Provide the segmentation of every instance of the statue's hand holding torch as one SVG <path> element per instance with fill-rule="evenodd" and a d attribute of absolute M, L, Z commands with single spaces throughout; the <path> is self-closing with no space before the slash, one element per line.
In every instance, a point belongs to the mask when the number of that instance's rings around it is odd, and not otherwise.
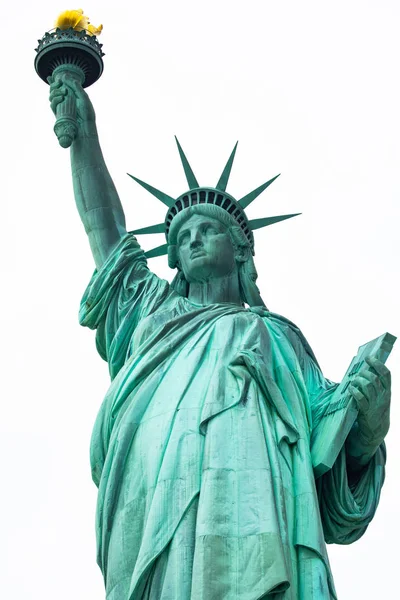
<path fill-rule="evenodd" d="M 101 32 L 102 26 L 98 28 L 93 27 L 84 15 L 82 9 L 77 11 L 65 11 L 57 20 L 55 30 L 46 33 L 39 42 L 35 64 L 36 70 L 40 77 L 50 85 L 50 100 L 52 109 L 56 116 L 54 130 L 61 146 L 65 148 L 69 147 L 78 134 L 78 129 L 95 122 L 95 114 L 91 103 L 86 93 L 82 88 L 93 84 L 103 72 L 102 45 L 98 43 L 96 36 Z"/>
<path fill-rule="evenodd" d="M 49 99 L 51 107 L 57 119 L 54 128 L 54 130 L 59 140 L 60 145 L 64 147 L 69 147 L 80 131 L 83 134 L 90 134 L 93 130 L 95 122 L 95 111 L 88 95 L 83 88 L 80 80 L 67 72 L 56 76 L 52 75 L 47 78 L 50 85 L 50 92 Z"/>

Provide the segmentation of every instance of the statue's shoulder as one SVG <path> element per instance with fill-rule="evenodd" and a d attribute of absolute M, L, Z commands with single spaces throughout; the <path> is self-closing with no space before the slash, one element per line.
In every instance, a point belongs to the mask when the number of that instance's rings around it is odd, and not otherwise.
<path fill-rule="evenodd" d="M 311 347 L 306 338 L 298 326 L 287 318 L 276 313 L 270 312 L 268 314 L 268 318 L 276 324 L 280 328 L 290 341 L 297 354 L 301 354 L 301 349 L 309 355 L 319 368 L 320 367 L 316 357 Z"/>

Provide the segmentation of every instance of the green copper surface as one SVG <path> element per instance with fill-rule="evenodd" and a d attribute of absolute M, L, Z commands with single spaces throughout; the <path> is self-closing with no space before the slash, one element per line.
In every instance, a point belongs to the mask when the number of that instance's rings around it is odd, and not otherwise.
<path fill-rule="evenodd" d="M 275 177 L 237 202 L 220 188 L 195 188 L 175 199 L 135 178 L 142 186 L 169 207 L 165 223 L 134 230 L 138 233 L 167 233 L 167 243 L 145 254 L 134 235 L 126 230 L 124 212 L 99 146 L 93 106 L 81 87 L 62 81 L 75 102 L 79 129 L 70 149 L 75 199 L 97 266 L 83 297 L 79 315 L 81 325 L 96 330 L 96 347 L 101 357 L 108 362 L 111 384 L 98 413 L 92 436 L 90 456 L 93 480 L 98 488 L 96 528 L 98 562 L 104 577 L 107 600 L 333 600 L 337 599 L 325 543 L 349 544 L 361 538 L 375 514 L 384 480 L 385 448 L 383 441 L 389 426 L 390 373 L 378 357 L 367 358 L 358 372 L 351 365 L 352 380 L 346 391 L 351 397 L 352 420 L 345 440 L 340 429 L 341 417 L 329 418 L 333 410 L 343 409 L 336 392 L 343 392 L 346 382 L 341 387 L 325 378 L 314 354 L 299 328 L 286 318 L 268 311 L 257 287 L 252 230 L 295 216 L 285 215 L 248 221 L 243 209 L 274 181 Z M 165 254 L 176 271 L 171 284 L 149 270 L 146 257 Z M 234 156 L 233 152 L 219 182 L 223 189 L 227 182 Z M 180 148 L 189 185 L 197 183 Z M 63 101 L 54 82 L 51 89 L 52 106 Z"/>
<path fill-rule="evenodd" d="M 152 186 L 132 175 L 128 174 L 128 175 L 154 196 L 162 202 L 168 207 L 172 206 L 175 201 L 175 199 L 171 197 Z"/>
<path fill-rule="evenodd" d="M 152 258 L 160 256 L 167 254 L 168 248 L 168 244 L 164 244 L 145 252 L 146 257 L 148 258 Z"/>
<path fill-rule="evenodd" d="M 190 189 L 198 188 L 199 185 L 191 167 L 176 136 L 175 137 L 182 164 L 184 169 L 188 184 Z"/>
<path fill-rule="evenodd" d="M 299 215 L 302 213 L 294 213 L 296 214 L 283 215 L 271 217 L 262 218 L 258 219 L 253 219 L 249 221 L 250 226 L 253 231 L 279 222 Z"/>
<path fill-rule="evenodd" d="M 72 28 L 64 29 L 57 28 L 46 33 L 38 42 L 34 64 L 37 74 L 47 83 L 49 83 L 48 78 L 54 73 L 54 69 L 63 64 L 73 65 L 78 67 L 84 72 L 84 79 L 81 85 L 86 88 L 96 82 L 102 74 L 104 66 L 103 61 L 104 52 L 102 50 L 103 46 L 95 35 L 90 35 L 86 30 L 78 31 Z"/>
<path fill-rule="evenodd" d="M 57 89 L 59 95 L 64 78 L 77 81 L 83 87 L 87 87 L 93 84 L 101 75 L 103 71 L 103 55 L 102 46 L 95 35 L 90 35 L 85 30 L 77 31 L 72 28 L 62 29 L 58 28 L 46 33 L 38 42 L 38 47 L 36 48 L 35 69 L 40 78 L 50 84 L 60 84 Z M 65 148 L 70 147 L 78 132 L 78 127 L 76 119 L 76 112 L 75 99 L 66 95 L 64 102 L 58 102 L 53 108 L 57 118 L 54 128 L 55 133 L 61 146 Z"/>
<path fill-rule="evenodd" d="M 142 228 L 134 230 L 130 233 L 136 234 L 134 235 L 143 234 L 164 233 L 165 233 L 165 223 L 161 223 L 159 224 L 158 224 Z"/>
<path fill-rule="evenodd" d="M 216 186 L 216 188 L 222 191 L 225 191 L 227 186 L 231 171 L 238 143 L 237 141 L 232 152 L 224 169 L 218 182 Z"/>
<path fill-rule="evenodd" d="M 57 105 L 56 110 L 56 122 L 54 126 L 54 131 L 61 147 L 66 148 L 70 147 L 78 132 L 78 125 L 76 115 L 76 105 L 74 97 L 67 94 L 65 100 Z M 85 79 L 85 74 L 82 68 L 73 64 L 59 64 L 53 71 L 50 77 L 50 81 L 61 85 L 65 77 L 75 81 L 82 85 Z"/>
<path fill-rule="evenodd" d="M 168 241 L 170 228 L 176 215 L 191 207 L 203 205 L 201 212 L 214 213 L 223 211 L 232 218 L 232 224 L 236 221 L 250 245 L 252 253 L 254 248 L 254 239 L 252 231 L 299 215 L 300 213 L 248 220 L 244 209 L 264 191 L 279 175 L 276 176 L 254 190 L 238 201 L 225 191 L 231 171 L 237 148 L 237 141 L 215 188 L 200 187 L 186 156 L 176 136 L 175 137 L 181 160 L 190 190 L 181 195 L 175 200 L 163 192 L 131 175 L 130 176 L 149 192 L 169 207 L 164 224 L 158 224 L 135 230 L 131 233 L 140 234 L 160 233 L 164 232 Z M 168 245 L 163 245 L 146 252 L 146 257 L 149 258 L 168 253 Z M 209 204 L 218 208 L 206 208 Z M 174 260 L 170 266 L 175 267 Z"/>
<path fill-rule="evenodd" d="M 280 176 L 280 174 L 277 175 L 251 192 L 239 200 L 239 204 L 243 207 L 241 208 L 247 208 L 247 206 L 253 202 L 264 190 Z"/>

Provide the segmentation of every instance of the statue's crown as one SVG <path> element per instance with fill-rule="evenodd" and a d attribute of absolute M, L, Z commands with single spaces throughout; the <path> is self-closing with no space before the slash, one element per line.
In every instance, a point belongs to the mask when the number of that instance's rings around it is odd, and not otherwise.
<path fill-rule="evenodd" d="M 289 218 L 299 215 L 300 213 L 275 216 L 249 220 L 246 215 L 244 209 L 264 191 L 279 175 L 274 177 L 243 197 L 239 201 L 226 192 L 226 189 L 237 147 L 236 143 L 219 180 L 215 188 L 200 187 L 192 169 L 177 138 L 176 139 L 178 149 L 187 180 L 190 189 L 176 199 L 155 188 L 132 175 L 131 177 L 169 208 L 164 222 L 132 231 L 133 234 L 165 233 L 168 242 L 171 224 L 176 215 L 190 207 L 200 205 L 214 205 L 227 212 L 241 229 L 248 242 L 251 249 L 254 254 L 254 240 L 253 231 Z M 157 247 L 145 253 L 148 258 L 168 254 L 168 243 Z"/>

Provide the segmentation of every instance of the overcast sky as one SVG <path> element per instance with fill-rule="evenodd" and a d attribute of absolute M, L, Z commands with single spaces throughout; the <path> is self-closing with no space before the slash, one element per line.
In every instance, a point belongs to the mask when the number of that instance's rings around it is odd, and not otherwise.
<path fill-rule="evenodd" d="M 104 75 L 89 91 L 94 104 L 105 158 L 123 202 L 130 230 L 164 220 L 164 207 L 126 175 L 127 171 L 176 197 L 187 188 L 173 137 L 177 134 L 202 186 L 214 186 L 237 138 L 239 145 L 227 192 L 239 198 L 279 172 L 283 175 L 247 210 L 250 218 L 302 211 L 302 216 L 255 233 L 259 288 L 269 308 L 293 320 L 305 333 L 327 376 L 339 382 L 359 345 L 387 331 L 399 336 L 400 108 L 399 64 L 400 50 L 400 3 L 393 1 L 226 0 L 129 2 L 96 0 L 82 5 L 94 24 L 103 23 Z M 95 562 L 94 522 L 96 489 L 91 481 L 88 451 L 92 425 L 109 382 L 107 366 L 96 353 L 93 333 L 78 326 L 79 301 L 94 268 L 86 238 L 74 205 L 68 151 L 60 148 L 53 132 L 54 118 L 48 104 L 48 86 L 37 77 L 33 65 L 37 39 L 50 29 L 59 11 L 76 7 L 48 1 L 25 2 L 2 7 L 1 128 L 3 195 L 3 247 L 1 432 L 1 595 L 8 600 L 98 600 L 104 596 L 101 574 Z M 388 439 L 388 470 L 377 515 L 362 540 L 348 547 L 330 546 L 329 551 L 339 600 L 389 598 L 398 587 L 400 423 L 399 397 L 400 379 L 400 342 L 388 362 L 394 377 L 392 427 Z M 165 257 L 150 262 L 156 273 L 171 280 Z M 145 249 L 163 243 L 161 235 L 142 239 Z"/>

